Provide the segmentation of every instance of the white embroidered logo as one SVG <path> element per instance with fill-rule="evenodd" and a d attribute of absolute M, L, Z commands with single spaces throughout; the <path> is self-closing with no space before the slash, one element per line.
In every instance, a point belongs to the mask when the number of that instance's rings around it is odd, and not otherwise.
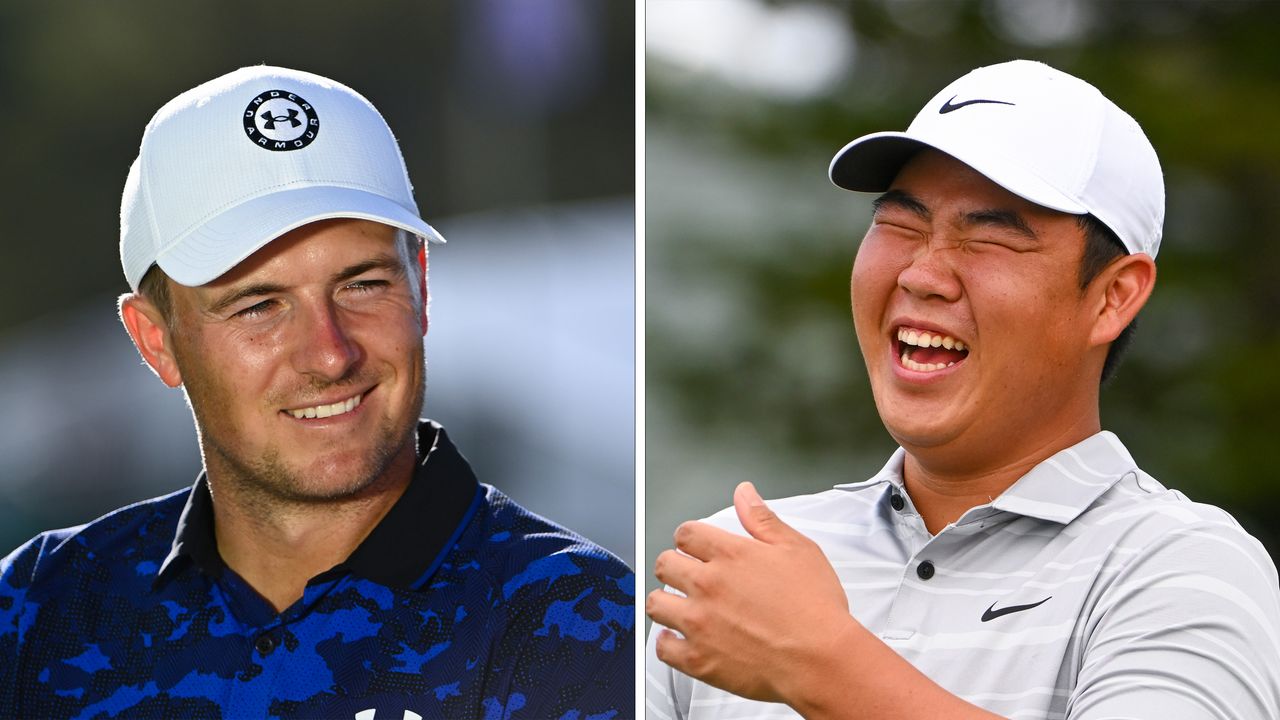
<path fill-rule="evenodd" d="M 371 708 L 359 712 L 354 715 L 355 720 L 374 720 L 377 713 L 376 708 Z M 404 709 L 402 720 L 422 720 L 422 716 L 412 711 Z"/>

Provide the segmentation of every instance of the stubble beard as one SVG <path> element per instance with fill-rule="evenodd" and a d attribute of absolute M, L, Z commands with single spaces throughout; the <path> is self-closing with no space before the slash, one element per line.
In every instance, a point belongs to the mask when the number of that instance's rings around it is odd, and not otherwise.
<path fill-rule="evenodd" d="M 215 470 L 219 485 L 235 494 L 244 505 L 269 513 L 269 508 L 333 505 L 375 494 L 383 487 L 398 484 L 393 465 L 407 454 L 410 459 L 416 456 L 417 420 L 421 414 L 425 387 L 425 358 L 412 392 L 412 407 L 401 427 L 392 416 L 382 418 L 374 440 L 363 463 L 346 477 L 335 480 L 326 467 L 316 472 L 324 478 L 319 482 L 313 481 L 312 472 L 287 462 L 280 447 L 268 447 L 260 455 L 247 457 L 224 446 L 218 432 L 208 433 L 192 400 L 193 394 L 200 399 L 200 406 L 212 416 L 227 416 L 219 393 L 205 387 L 186 387 L 188 402 L 192 407 L 199 441 L 206 471 Z M 352 377 L 311 389 L 318 394 L 326 388 L 356 385 L 362 383 L 361 377 Z"/>

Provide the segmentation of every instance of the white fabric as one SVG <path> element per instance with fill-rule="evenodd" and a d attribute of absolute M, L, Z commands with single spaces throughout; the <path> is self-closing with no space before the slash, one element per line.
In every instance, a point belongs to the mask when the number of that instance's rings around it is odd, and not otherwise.
<path fill-rule="evenodd" d="M 1172 720 L 1280 718 L 1280 580 L 1264 548 L 1221 509 L 1192 502 L 1142 472 L 1116 437 L 1105 431 L 1044 461 L 990 504 L 975 508 L 932 537 L 903 490 L 901 448 L 873 479 L 816 494 L 768 501 L 775 513 L 821 545 L 845 587 L 852 615 L 935 682 L 971 702 L 1008 718 L 1153 718 Z M 689 678 L 660 662 L 653 651 L 657 625 L 650 633 L 646 665 L 646 703 L 651 720 L 798 717 L 788 706 L 748 701 Z M 738 533 L 743 531 L 731 507 L 707 521 Z M 1040 602 L 1044 604 L 982 621 L 987 610 Z M 926 559 L 937 567 L 933 578 L 922 581 L 915 570 Z M 896 492 L 905 499 L 903 510 L 894 512 L 889 498 Z"/>
<path fill-rule="evenodd" d="M 947 86 L 925 105 L 905 132 L 880 132 L 853 140 L 834 156 L 829 171 L 833 183 L 855 191 L 885 191 L 906 156 L 901 152 L 884 154 L 886 146 L 909 151 L 904 142 L 936 148 L 967 164 L 1010 192 L 1038 205 L 1074 214 L 1092 213 L 1115 232 L 1130 252 L 1157 256 L 1162 234 L 1165 198 L 1163 176 L 1156 153 L 1137 122 L 1088 83 L 1039 62 L 1017 60 L 974 70 Z"/>
<path fill-rule="evenodd" d="M 312 221 L 338 217 L 369 219 L 400 228 L 436 243 L 444 239 L 420 217 L 397 141 L 377 110 L 353 89 L 318 75 L 270 66 L 256 66 L 240 69 L 182 93 L 161 108 L 146 126 L 138 157 L 130 169 L 122 199 L 120 253 L 126 277 L 134 290 L 153 262 L 181 285 L 197 286 L 215 279 L 276 237 Z M 278 116 L 274 129 L 264 128 L 263 111 Z M 281 95 L 254 103 L 274 90 Z"/>

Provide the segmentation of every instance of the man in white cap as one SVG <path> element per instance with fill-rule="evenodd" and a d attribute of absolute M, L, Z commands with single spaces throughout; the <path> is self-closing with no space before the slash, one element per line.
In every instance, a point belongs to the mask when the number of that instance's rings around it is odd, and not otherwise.
<path fill-rule="evenodd" d="M 1115 435 L 1101 429 L 1098 393 L 1153 286 L 1164 213 L 1163 179 L 1156 155 L 1138 124 L 1091 85 L 1040 63 L 1016 61 L 974 70 L 928 101 L 906 132 L 877 133 L 855 140 L 834 156 L 831 181 L 850 190 L 882 193 L 851 272 L 852 313 L 879 415 L 900 448 L 873 479 L 765 504 L 749 482 L 738 485 L 732 509 L 676 530 L 676 548 L 659 555 L 654 572 L 669 588 L 649 594 L 646 609 L 655 622 L 648 646 L 646 697 L 650 718 L 1072 718 L 1280 718 L 1280 594 L 1275 567 L 1263 548 L 1222 510 L 1189 501 L 1142 471 Z"/>
<path fill-rule="evenodd" d="M 419 215 L 397 143 L 377 109 L 350 88 L 314 74 L 262 66 L 241 69 L 185 92 L 161 108 L 148 125 L 124 190 L 119 251 L 131 292 L 121 299 L 120 316 L 144 360 L 167 385 L 184 387 L 196 423 L 205 469 L 190 489 L 119 510 L 84 526 L 42 534 L 0 562 L 0 717 L 312 718 L 614 717 L 633 708 L 633 575 L 625 564 L 597 545 L 520 507 L 495 488 L 479 483 L 440 425 L 419 419 L 424 389 L 423 337 L 427 329 L 426 241 L 444 241 Z"/>

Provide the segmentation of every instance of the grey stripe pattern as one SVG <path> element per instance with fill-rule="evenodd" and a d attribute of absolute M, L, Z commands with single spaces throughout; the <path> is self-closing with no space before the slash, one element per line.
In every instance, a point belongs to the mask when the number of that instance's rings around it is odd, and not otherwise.
<path fill-rule="evenodd" d="M 819 493 L 768 502 L 783 520 L 815 540 L 831 560 L 847 594 L 853 616 L 929 677 L 966 700 L 1009 718 L 1157 718 L 1167 720 L 1210 718 L 1280 718 L 1280 579 L 1265 549 L 1222 509 L 1193 502 L 1142 472 L 1116 436 L 1104 431 L 1042 462 L 989 505 L 975 507 L 936 536 L 930 536 L 902 487 L 903 450 L 899 449 L 875 478 Z M 650 634 L 646 663 L 646 703 L 649 720 L 798 718 L 788 706 L 745 700 L 694 680 L 666 666 L 653 655 L 657 625 Z M 731 507 L 707 521 L 736 533 L 743 532 Z M 916 567 L 927 559 L 937 568 L 928 581 L 917 576 Z M 893 511 L 889 498 L 896 491 L 907 500 L 901 511 Z"/>

